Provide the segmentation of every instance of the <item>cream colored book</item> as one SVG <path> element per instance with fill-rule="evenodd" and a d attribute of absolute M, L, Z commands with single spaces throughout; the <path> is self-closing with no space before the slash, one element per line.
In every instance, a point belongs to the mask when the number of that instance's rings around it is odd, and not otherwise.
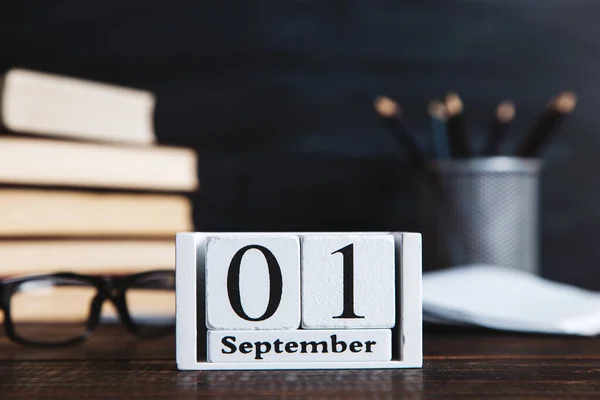
<path fill-rule="evenodd" d="M 0 136 L 0 183 L 8 184 L 54 186 L 65 186 L 184 192 L 195 191 L 198 187 L 196 154 L 193 150 L 185 148 L 161 147 L 123 147 L 90 143 L 79 143 L 6 136 Z"/>
<path fill-rule="evenodd" d="M 69 272 L 91 275 L 122 275 L 157 270 L 174 270 L 174 240 L 32 240 L 14 241 L 0 241 L 0 276 L 4 277 Z M 23 285 L 11 300 L 11 308 L 14 322 L 60 322 L 83 323 L 89 314 L 89 308 L 96 291 L 94 287 L 78 286 L 54 286 L 37 281 Z M 174 317 L 175 298 L 174 291 L 148 290 L 138 288 L 129 290 L 127 297 L 128 308 L 135 313 L 136 318 L 159 318 L 168 319 Z M 116 313 L 109 301 L 104 303 L 102 317 L 112 319 L 116 318 Z M 0 314 L 0 323 L 4 319 Z"/>
<path fill-rule="evenodd" d="M 0 120 L 7 129 L 18 133 L 120 143 L 150 144 L 155 142 L 153 123 L 153 116 L 155 105 L 155 98 L 150 92 L 68 77 L 22 69 L 12 69 L 3 76 L 0 88 Z"/>
<path fill-rule="evenodd" d="M 0 188 L 0 237 L 100 237 L 169 237 L 178 232 L 193 230 L 191 201 L 183 195 L 81 192 L 71 191 Z"/>
<path fill-rule="evenodd" d="M 31 274 L 43 274 L 61 272 L 71 272 L 90 275 L 109 274 L 127 274 L 159 269 L 174 269 L 175 245 L 174 240 L 112 240 L 108 239 L 96 240 L 53 240 L 0 240 L 0 276 L 4 277 Z"/>

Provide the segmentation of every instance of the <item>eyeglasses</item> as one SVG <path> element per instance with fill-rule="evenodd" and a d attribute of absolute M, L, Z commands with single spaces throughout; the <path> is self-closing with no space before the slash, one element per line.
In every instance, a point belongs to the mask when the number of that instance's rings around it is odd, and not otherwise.
<path fill-rule="evenodd" d="M 174 331 L 175 311 L 175 273 L 171 270 L 157 270 L 132 275 L 116 277 L 104 277 L 83 275 L 71 273 L 61 273 L 46 275 L 36 275 L 6 279 L 0 282 L 0 308 L 4 313 L 4 325 L 7 337 L 14 342 L 25 345 L 46 346 L 60 346 L 80 343 L 89 338 L 100 322 L 102 307 L 106 300 L 110 301 L 116 310 L 120 320 L 131 333 L 142 338 L 155 338 L 167 335 Z"/>

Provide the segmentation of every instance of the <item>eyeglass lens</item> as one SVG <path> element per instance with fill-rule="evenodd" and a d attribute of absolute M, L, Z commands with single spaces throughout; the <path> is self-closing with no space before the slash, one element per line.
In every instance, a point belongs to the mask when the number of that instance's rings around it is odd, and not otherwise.
<path fill-rule="evenodd" d="M 137 326 L 138 333 L 142 335 L 152 335 L 160 333 L 166 328 L 174 326 L 175 322 L 175 277 L 174 272 L 165 271 L 140 276 L 130 284 L 125 293 L 127 308 L 133 323 Z"/>
<path fill-rule="evenodd" d="M 26 340 L 37 342 L 45 342 L 49 343 L 63 341 L 80 337 L 86 332 L 87 323 L 90 313 L 91 302 L 98 291 L 95 287 L 84 281 L 60 278 L 45 278 L 38 280 L 32 280 L 21 283 L 11 297 L 10 311 L 16 335 Z"/>

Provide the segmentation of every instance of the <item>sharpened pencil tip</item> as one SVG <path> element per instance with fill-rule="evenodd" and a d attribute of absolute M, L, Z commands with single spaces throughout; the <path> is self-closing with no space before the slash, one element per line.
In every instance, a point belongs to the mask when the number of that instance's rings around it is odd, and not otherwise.
<path fill-rule="evenodd" d="M 448 117 L 451 117 L 463 113 L 463 103 L 460 97 L 457 93 L 448 93 L 445 97 L 445 105 Z"/>
<path fill-rule="evenodd" d="M 572 113 L 576 106 L 577 102 L 577 97 L 574 92 L 567 91 L 561 93 L 556 97 L 552 103 L 552 107 L 561 114 L 567 114 Z"/>
<path fill-rule="evenodd" d="M 447 112 L 446 107 L 442 101 L 436 99 L 429 101 L 428 108 L 428 112 L 431 117 L 437 119 L 444 121 L 445 121 L 447 116 Z"/>
<path fill-rule="evenodd" d="M 400 106 L 393 100 L 388 97 L 384 96 L 378 96 L 374 102 L 374 107 L 378 114 L 384 117 L 389 117 L 397 115 L 400 113 Z"/>
<path fill-rule="evenodd" d="M 514 118 L 516 112 L 514 103 L 510 101 L 502 101 L 498 106 L 496 110 L 496 116 L 499 121 L 503 123 L 507 123 L 511 122 Z"/>

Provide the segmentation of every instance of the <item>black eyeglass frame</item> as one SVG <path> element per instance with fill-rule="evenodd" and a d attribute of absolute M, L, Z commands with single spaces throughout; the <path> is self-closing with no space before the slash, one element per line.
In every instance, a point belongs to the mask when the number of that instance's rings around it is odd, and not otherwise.
<path fill-rule="evenodd" d="M 107 299 L 112 303 L 117 311 L 120 322 L 125 326 L 128 331 L 138 337 L 148 339 L 163 337 L 175 331 L 175 324 L 163 327 L 153 327 L 153 333 L 147 333 L 136 324 L 127 307 L 126 292 L 134 284 L 144 279 L 161 276 L 166 273 L 172 274 L 174 280 L 174 270 L 154 270 L 125 276 L 95 276 L 72 273 L 61 273 L 37 275 L 10 278 L 0 281 L 0 308 L 4 313 L 4 326 L 7 337 L 12 341 L 21 345 L 51 347 L 73 345 L 81 343 L 88 339 L 99 325 L 102 306 Z M 49 342 L 30 340 L 22 337 L 17 334 L 11 313 L 11 298 L 18 290 L 21 285 L 28 282 L 42 281 L 53 279 L 65 279 L 82 282 L 96 288 L 96 294 L 91 301 L 89 314 L 84 332 L 77 337 L 53 342 Z"/>

